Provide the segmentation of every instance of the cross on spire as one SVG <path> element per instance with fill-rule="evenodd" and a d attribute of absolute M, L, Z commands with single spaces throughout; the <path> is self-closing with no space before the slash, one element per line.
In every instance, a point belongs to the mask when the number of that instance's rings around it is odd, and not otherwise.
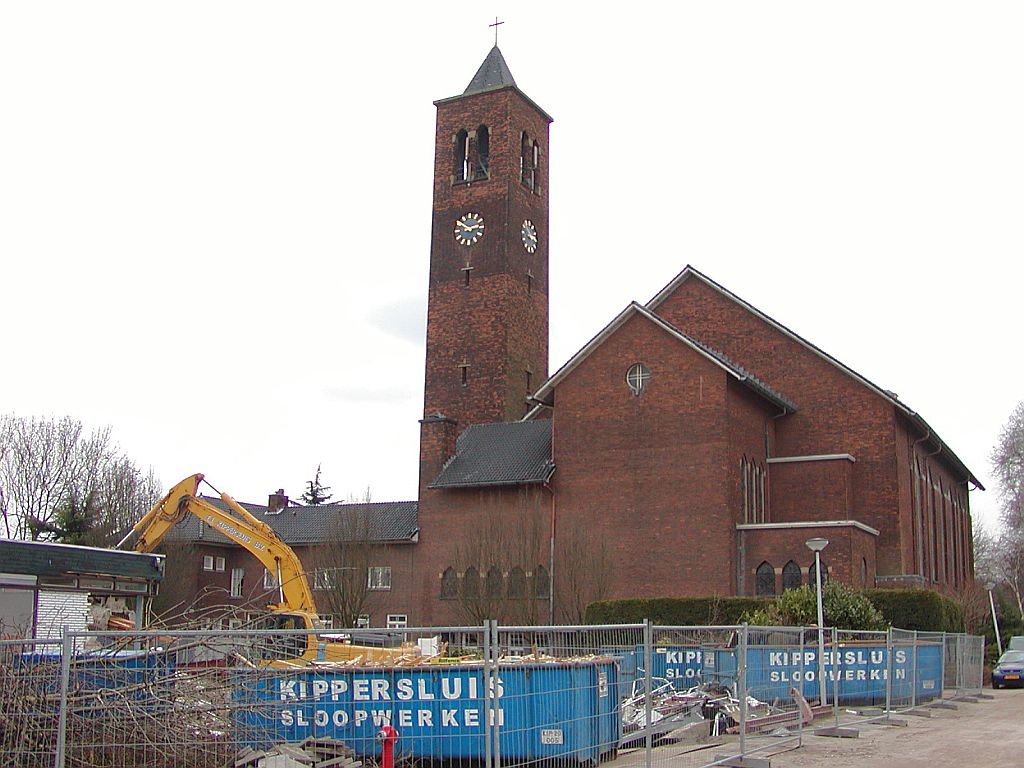
<path fill-rule="evenodd" d="M 498 43 L 498 27 L 506 22 L 499 21 L 497 15 L 493 24 L 487 25 L 490 27 L 494 27 L 495 33 L 495 47 Z"/>

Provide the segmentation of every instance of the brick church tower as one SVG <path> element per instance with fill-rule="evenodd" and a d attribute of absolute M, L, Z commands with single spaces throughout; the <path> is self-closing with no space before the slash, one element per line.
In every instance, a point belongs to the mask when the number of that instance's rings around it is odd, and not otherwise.
<path fill-rule="evenodd" d="M 437 101 L 433 211 L 429 283 L 424 409 L 421 437 L 421 493 L 453 451 L 455 437 L 469 425 L 520 420 L 528 410 L 527 397 L 547 379 L 548 337 L 548 127 L 552 119 L 518 88 L 499 49 L 494 46 L 462 95 Z"/>

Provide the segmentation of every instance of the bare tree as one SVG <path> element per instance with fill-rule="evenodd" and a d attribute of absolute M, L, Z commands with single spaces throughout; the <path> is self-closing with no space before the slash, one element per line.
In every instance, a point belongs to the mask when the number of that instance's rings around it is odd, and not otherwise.
<path fill-rule="evenodd" d="M 559 620 L 571 624 L 584 623 L 586 607 L 592 602 L 604 599 L 609 595 L 612 569 L 611 557 L 605 541 L 588 528 L 575 526 L 559 532 L 556 550 L 555 594 Z"/>
<path fill-rule="evenodd" d="M 997 443 L 990 456 L 991 464 L 999 486 L 998 493 L 1002 522 L 1007 529 L 1022 529 L 1024 522 L 1024 400 L 1017 406 L 1002 429 Z"/>
<path fill-rule="evenodd" d="M 61 538 L 59 520 L 93 518 L 96 540 L 88 543 L 106 543 L 116 532 L 134 522 L 160 497 L 160 490 L 153 473 L 143 474 L 112 441 L 110 427 L 87 432 L 79 421 L 66 416 L 60 420 L 0 415 L 0 503 L 6 536 L 12 538 Z"/>
<path fill-rule="evenodd" d="M 549 560 L 549 532 L 542 492 L 522 492 L 517 489 L 510 501 L 507 491 L 481 491 L 479 511 L 463 537 L 453 546 L 451 563 L 458 580 L 456 595 L 461 616 L 467 622 L 476 624 L 490 618 L 518 624 L 534 624 L 548 616 L 551 596 L 551 587 L 546 564 Z"/>
<path fill-rule="evenodd" d="M 374 507 L 369 504 L 369 490 L 364 503 L 338 505 L 329 529 L 326 543 L 311 551 L 310 560 L 316 569 L 311 580 L 317 595 L 318 609 L 325 614 L 335 615 L 342 627 L 355 627 L 360 616 L 370 613 L 377 595 L 369 580 L 371 563 L 378 560 L 378 553 L 381 547 L 375 539 Z"/>

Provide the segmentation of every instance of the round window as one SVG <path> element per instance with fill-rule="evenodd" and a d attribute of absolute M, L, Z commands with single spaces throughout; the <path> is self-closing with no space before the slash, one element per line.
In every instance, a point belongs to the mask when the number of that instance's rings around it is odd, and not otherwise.
<path fill-rule="evenodd" d="M 636 363 L 628 369 L 626 376 L 626 382 L 630 389 L 634 395 L 639 395 L 648 382 L 650 375 L 649 369 L 641 363 Z"/>

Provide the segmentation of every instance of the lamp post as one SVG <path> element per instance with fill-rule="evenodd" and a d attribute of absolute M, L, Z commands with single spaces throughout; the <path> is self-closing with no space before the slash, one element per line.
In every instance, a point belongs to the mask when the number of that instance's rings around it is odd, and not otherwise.
<path fill-rule="evenodd" d="M 993 621 L 995 636 L 999 655 L 1002 656 L 1003 651 L 1002 647 L 999 627 L 997 617 L 996 609 L 993 596 L 993 590 L 996 585 L 992 581 L 985 583 L 985 587 L 988 592 Z"/>
<path fill-rule="evenodd" d="M 815 563 L 818 631 L 818 671 L 820 704 L 824 704 L 826 699 L 824 668 L 824 634 L 822 586 L 820 552 L 830 544 L 826 538 L 812 538 L 805 542 L 806 546 L 814 552 Z"/>

